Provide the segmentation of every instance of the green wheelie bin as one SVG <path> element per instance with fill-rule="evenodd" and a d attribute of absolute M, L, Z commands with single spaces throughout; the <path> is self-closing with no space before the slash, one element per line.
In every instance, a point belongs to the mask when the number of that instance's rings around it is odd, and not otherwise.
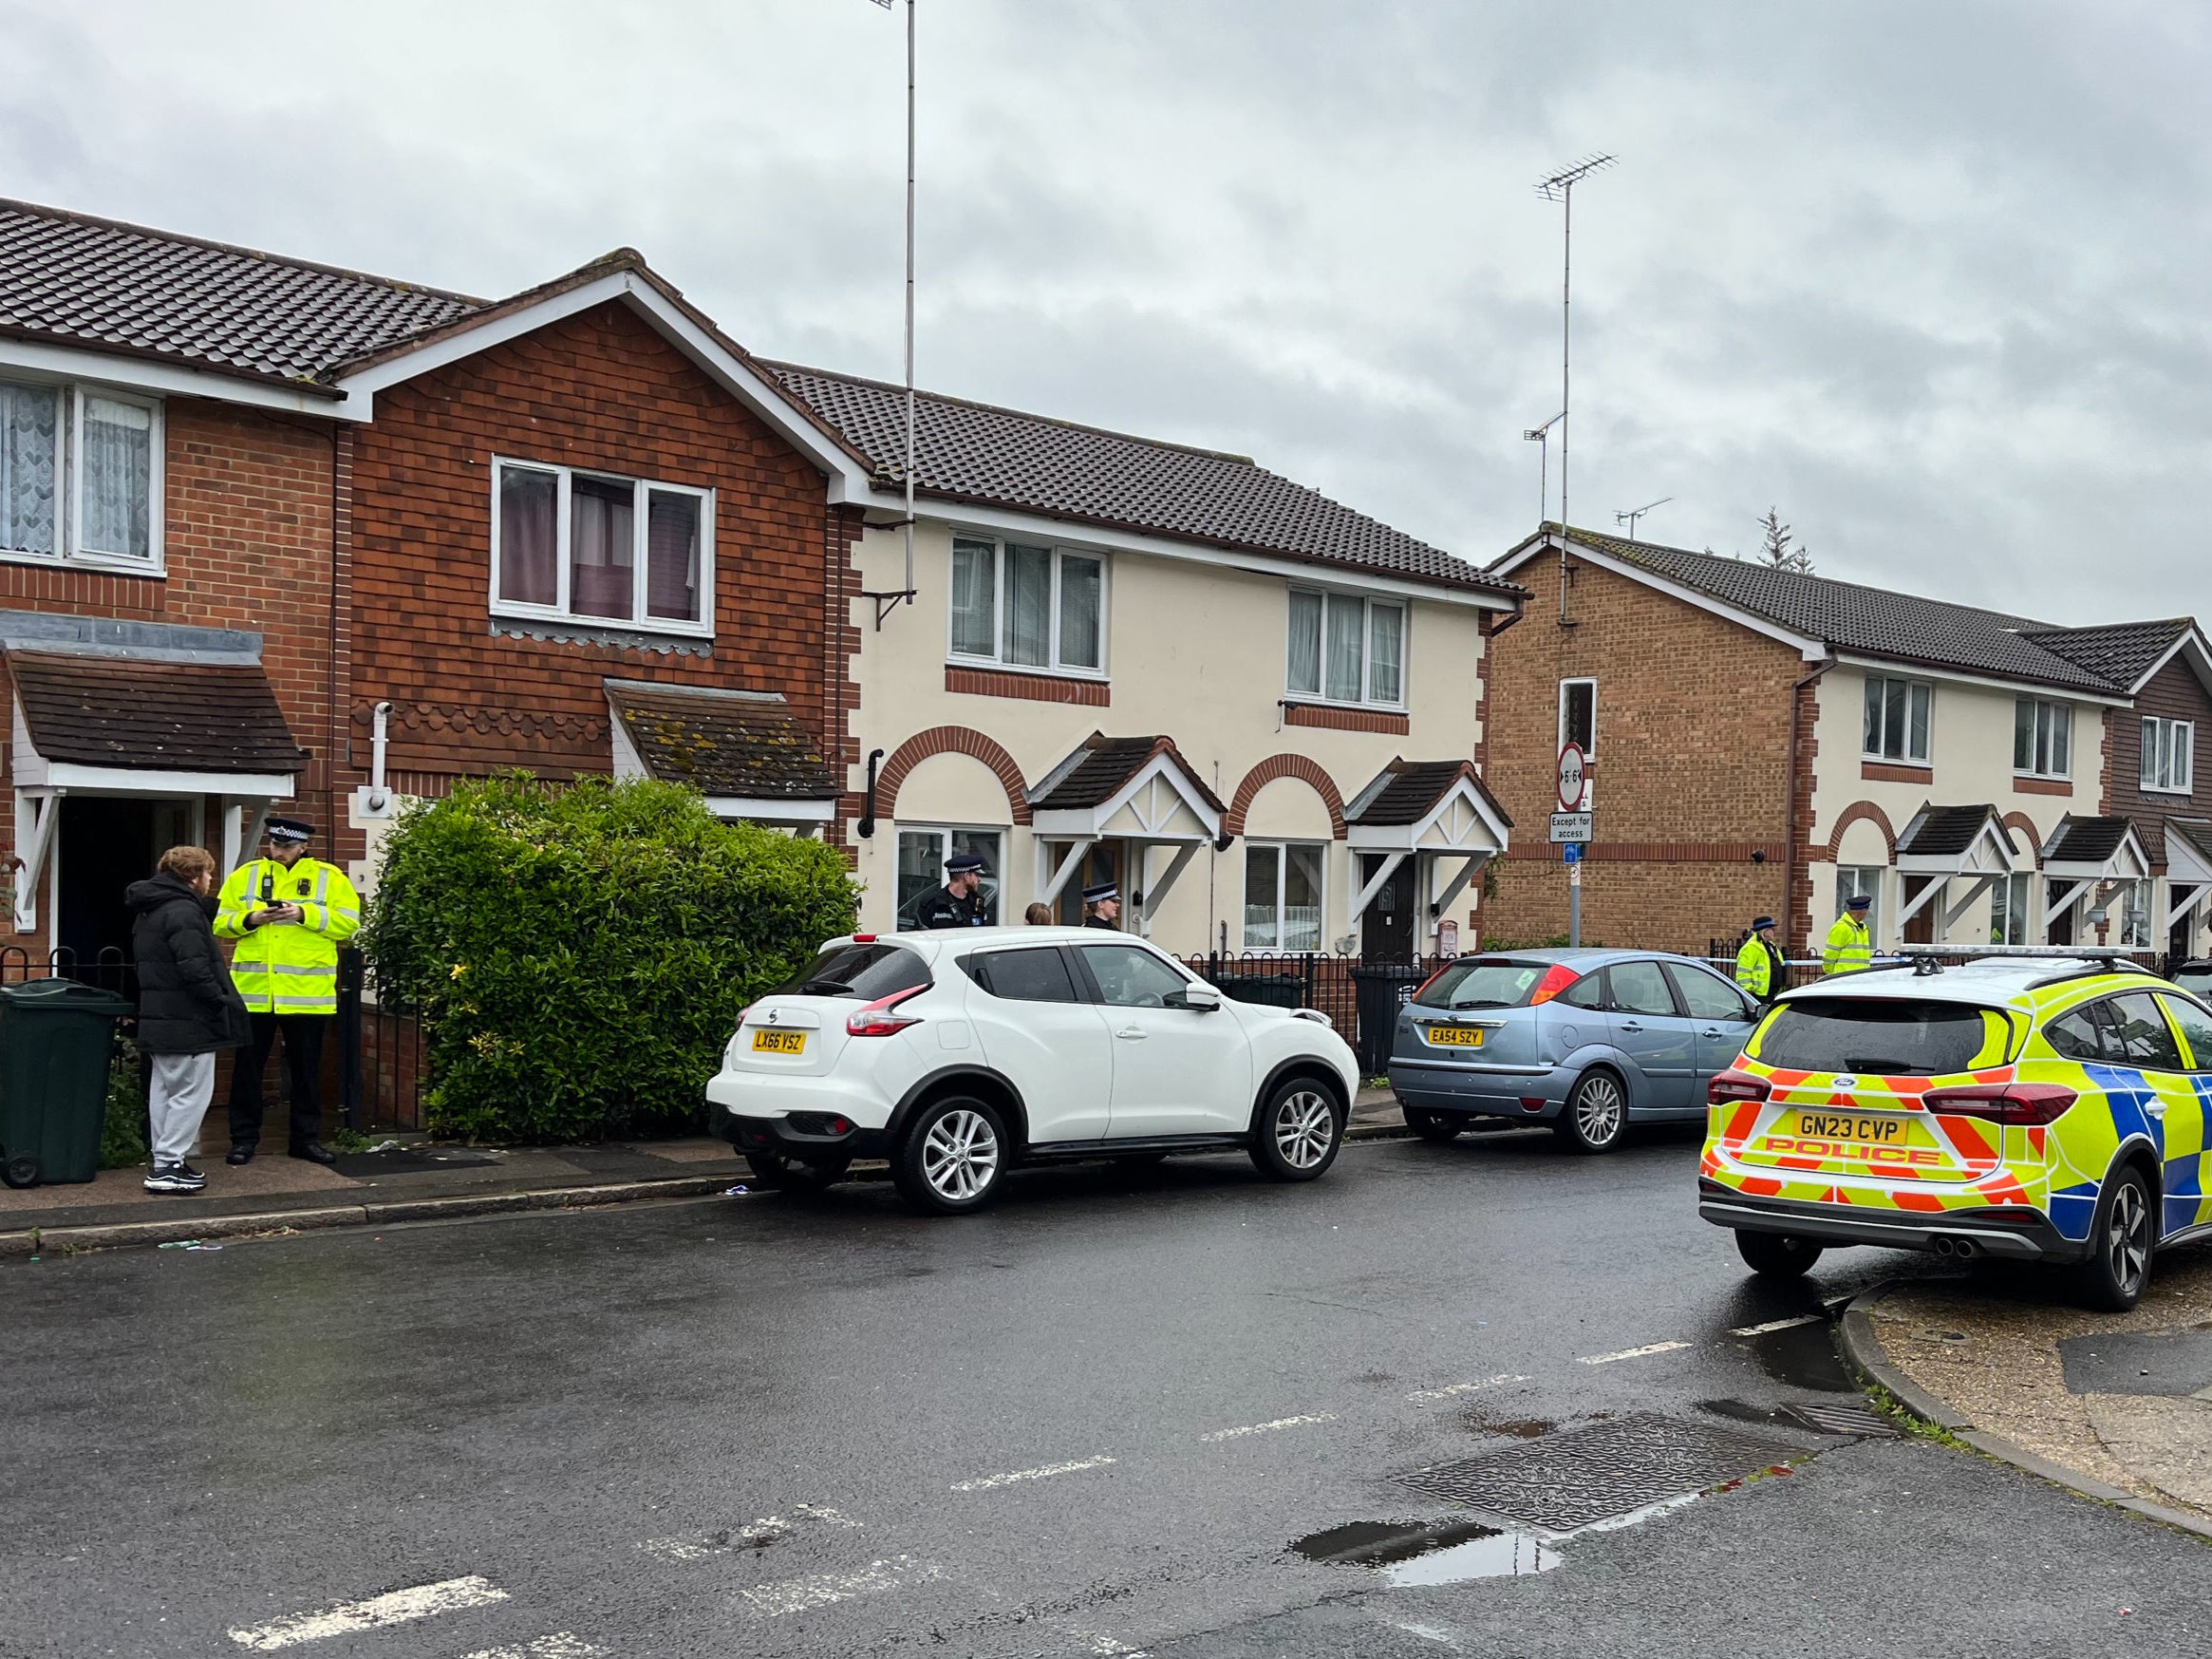
<path fill-rule="evenodd" d="M 90 1182 L 97 1177 L 117 1022 L 134 1007 L 126 998 L 70 979 L 47 978 L 0 988 L 0 1176 L 10 1188 L 47 1182 Z"/>

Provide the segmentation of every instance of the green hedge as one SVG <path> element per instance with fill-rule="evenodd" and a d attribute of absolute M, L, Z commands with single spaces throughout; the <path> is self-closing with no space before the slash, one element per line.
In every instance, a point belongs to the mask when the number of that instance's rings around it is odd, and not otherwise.
<path fill-rule="evenodd" d="M 430 1062 L 424 1122 L 433 1132 L 497 1141 L 572 1141 L 697 1124 L 703 1115 L 703 1091 L 744 1005 L 790 975 L 824 939 L 853 929 L 856 895 L 842 857 L 827 844 L 714 819 L 697 792 L 659 782 L 586 779 L 555 787 L 520 773 L 460 785 L 445 800 L 410 804 L 396 824 L 360 943 L 370 958 L 379 996 L 423 1018 Z"/>

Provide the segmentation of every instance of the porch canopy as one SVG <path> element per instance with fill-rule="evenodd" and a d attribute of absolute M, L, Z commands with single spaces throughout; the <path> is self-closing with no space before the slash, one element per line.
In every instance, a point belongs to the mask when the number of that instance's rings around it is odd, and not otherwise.
<path fill-rule="evenodd" d="M 1899 929 L 1923 910 L 1933 908 L 1933 936 L 1940 941 L 1996 882 L 2013 874 L 2013 859 L 2020 851 L 1995 804 L 1941 805 L 1926 803 L 1914 815 L 1898 838 L 1895 866 L 1902 876 L 1927 877 L 1921 891 L 1900 909 Z"/>
<path fill-rule="evenodd" d="M 53 848 L 63 797 L 70 795 L 183 798 L 216 796 L 223 802 L 223 873 L 234 869 L 253 844 L 273 802 L 295 795 L 297 775 L 309 758 L 292 737 L 260 661 L 257 633 L 11 612 L 0 615 L 0 639 L 13 690 L 10 755 L 15 800 L 14 920 L 18 932 L 36 931 L 38 896 Z"/>
<path fill-rule="evenodd" d="M 602 681 L 612 714 L 613 773 L 619 779 L 645 776 L 698 788 L 716 816 L 751 820 L 810 834 L 834 820 L 841 790 L 818 742 L 788 707 L 781 694 L 609 678 Z"/>
<path fill-rule="evenodd" d="M 1111 738 L 1096 731 L 1027 791 L 1033 834 L 1040 840 L 1065 844 L 1068 850 L 1057 859 L 1039 858 L 1037 897 L 1047 904 L 1057 899 L 1093 845 L 1109 839 L 1129 844 L 1133 857 L 1125 897 L 1140 933 L 1149 933 L 1149 921 L 1201 847 L 1221 840 L 1226 806 L 1166 735 Z M 1155 877 L 1150 868 L 1155 849 L 1170 855 L 1165 868 Z"/>
<path fill-rule="evenodd" d="M 2080 817 L 2070 815 L 2062 819 L 2040 851 L 2043 873 L 2053 881 L 2070 883 L 2065 892 L 2045 907 L 2045 936 L 2048 941 L 2052 926 L 2089 898 L 2103 885 L 2146 880 L 2150 874 L 2150 861 L 2145 845 L 2133 822 L 2126 817 Z"/>
<path fill-rule="evenodd" d="M 1410 858 L 1415 863 L 1415 901 L 1425 906 L 1425 924 L 1430 931 L 1488 860 L 1505 851 L 1512 820 L 1487 787 L 1471 761 L 1411 762 L 1397 757 L 1348 803 L 1344 814 L 1349 850 L 1379 857 L 1376 870 L 1354 895 L 1347 920 L 1355 923 L 1395 873 Z M 1453 868 L 1440 890 L 1437 883 L 1445 866 Z"/>
<path fill-rule="evenodd" d="M 2193 929 L 2205 914 L 2207 901 L 2212 899 L 2212 820 L 2167 817 L 2163 825 L 2166 862 L 2166 912 L 2155 935 L 2164 940 L 2174 926 L 2187 921 Z"/>

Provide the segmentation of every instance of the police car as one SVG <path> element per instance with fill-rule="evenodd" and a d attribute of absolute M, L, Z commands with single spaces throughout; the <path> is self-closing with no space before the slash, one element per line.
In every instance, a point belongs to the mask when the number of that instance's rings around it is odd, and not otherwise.
<path fill-rule="evenodd" d="M 1319 1178 L 1335 1159 L 1359 1079 L 1355 1055 L 1322 1014 L 1233 1002 L 1140 937 L 1095 929 L 1033 926 L 849 936 L 831 941 L 791 982 L 748 1007 L 706 1091 L 711 1131 L 746 1155 L 758 1175 L 789 1187 L 820 1187 L 842 1177 L 855 1157 L 889 1159 L 899 1192 L 917 1209 L 949 1215 L 987 1204 L 1016 1163 L 1244 1149 L 1265 1176 L 1291 1182 Z"/>
<path fill-rule="evenodd" d="M 2122 1311 L 2139 1300 L 2159 1249 L 2212 1235 L 2205 1150 L 2206 1101 L 2212 1098 L 2212 1013 L 2193 996 L 2114 957 L 1991 952 L 1950 966 L 1933 952 L 1908 965 L 1847 972 L 1786 994 L 1753 1032 L 1736 1065 L 1713 1078 L 1699 1183 L 1699 1215 L 1734 1231 L 1744 1261 L 1763 1274 L 1802 1274 L 1828 1246 L 1867 1244 L 2070 1266 L 2091 1305 Z"/>

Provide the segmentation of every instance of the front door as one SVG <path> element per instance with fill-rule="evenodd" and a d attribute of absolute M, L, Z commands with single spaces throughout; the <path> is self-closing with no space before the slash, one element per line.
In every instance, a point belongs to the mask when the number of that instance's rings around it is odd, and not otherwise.
<path fill-rule="evenodd" d="M 1902 943 L 1928 945 L 1936 943 L 1935 931 L 1938 908 L 1943 903 L 1943 895 L 1939 894 L 1932 897 L 1903 924 Z M 1903 884 L 1903 908 L 1909 908 L 1939 878 L 1927 877 L 1906 877 Z"/>
<path fill-rule="evenodd" d="M 1417 859 L 1410 856 L 1400 863 L 1373 897 L 1361 917 L 1361 953 L 1372 961 L 1409 962 L 1414 961 L 1414 873 Z M 1381 855 L 1361 855 L 1360 861 L 1361 888 L 1373 878 L 1385 860 Z"/>
<path fill-rule="evenodd" d="M 2173 964 L 2177 965 L 2193 954 L 2191 948 L 2196 919 L 2195 913 L 2179 914 L 2169 928 L 2166 950 Z M 2195 886 L 2176 885 L 2170 888 L 2168 899 L 2170 910 L 2178 914 L 2198 891 Z"/>
<path fill-rule="evenodd" d="M 1108 1137 L 1116 1140 L 1181 1135 L 1243 1133 L 1249 1125 L 1252 1103 L 1250 1046 L 1235 1015 L 1225 1009 L 1196 1009 L 1172 1005 L 1190 982 L 1152 952 L 1134 944 L 1104 943 L 1078 947 L 1112 1036 L 1112 1104 Z"/>
<path fill-rule="evenodd" d="M 1102 840 L 1090 845 L 1077 871 L 1062 888 L 1058 899 L 1054 920 L 1060 925 L 1078 926 L 1084 923 L 1083 889 L 1110 882 L 1121 890 L 1122 916 L 1128 917 L 1130 900 L 1124 877 L 1125 844 L 1116 840 Z M 1062 850 L 1054 858 L 1052 867 L 1057 869 L 1058 858 L 1065 858 Z"/>
<path fill-rule="evenodd" d="M 2074 919 L 2081 910 L 2077 904 L 2067 909 L 2063 914 L 2053 916 L 2047 925 L 2047 943 L 2058 946 L 2071 946 L 2074 939 Z M 2047 906 L 2054 906 L 2062 901 L 2073 884 L 2068 881 L 2049 881 L 2047 885 Z"/>
<path fill-rule="evenodd" d="M 141 798 L 71 795 L 62 798 L 55 850 L 58 888 L 55 941 L 66 974 L 120 991 L 127 991 L 126 967 L 131 955 L 131 916 L 122 899 L 129 884 L 151 877 L 162 851 L 192 840 L 192 802 Z"/>

